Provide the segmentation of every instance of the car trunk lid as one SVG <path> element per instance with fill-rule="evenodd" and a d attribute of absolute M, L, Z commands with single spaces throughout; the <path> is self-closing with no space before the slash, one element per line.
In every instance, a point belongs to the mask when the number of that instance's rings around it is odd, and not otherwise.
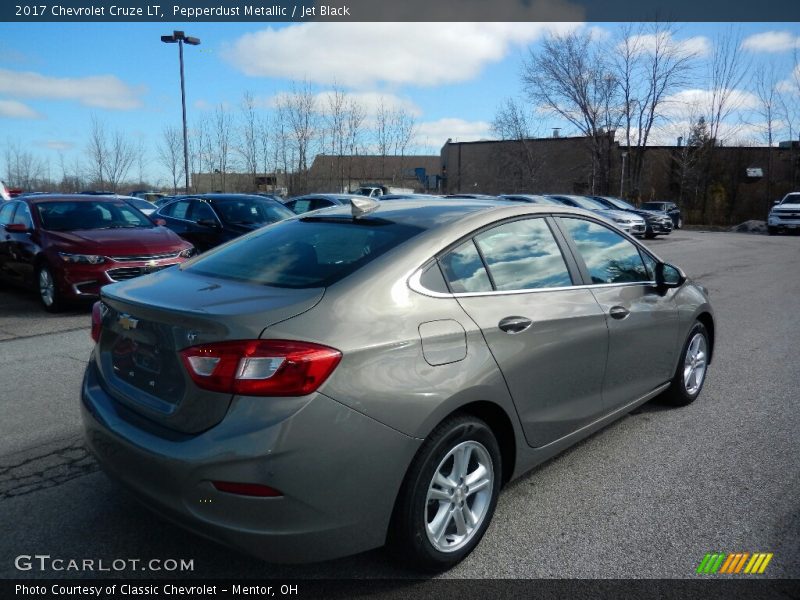
<path fill-rule="evenodd" d="M 216 425 L 224 418 L 233 396 L 201 389 L 192 382 L 181 361 L 180 350 L 191 346 L 222 341 L 256 339 L 269 326 L 307 311 L 317 304 L 324 294 L 324 288 L 302 289 L 285 289 L 254 285 L 196 275 L 182 271 L 171 270 L 103 288 L 102 298 L 105 308 L 102 333 L 94 355 L 104 387 L 117 400 L 132 410 L 159 424 L 184 433 L 198 433 Z"/>

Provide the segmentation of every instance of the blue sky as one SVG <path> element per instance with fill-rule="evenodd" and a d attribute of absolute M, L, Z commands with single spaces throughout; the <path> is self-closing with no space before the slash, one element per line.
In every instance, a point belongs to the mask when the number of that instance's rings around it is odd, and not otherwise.
<path fill-rule="evenodd" d="M 147 168 L 155 181 L 166 176 L 155 153 L 164 125 L 180 125 L 177 47 L 161 43 L 159 37 L 177 28 L 202 39 L 202 46 L 186 48 L 187 102 L 190 122 L 220 103 L 236 111 L 244 91 L 250 91 L 268 112 L 271 98 L 288 89 L 291 81 L 307 78 L 318 92 L 325 92 L 335 80 L 345 91 L 356 94 L 369 106 L 382 96 L 388 105 L 404 106 L 416 115 L 418 150 L 436 153 L 448 137 L 463 141 L 490 137 L 489 125 L 499 104 L 507 97 L 521 95 L 520 72 L 522 59 L 550 28 L 595 27 L 599 36 L 614 35 L 619 25 L 476 24 L 354 23 L 267 24 L 247 23 L 90 23 L 1 23 L 0 32 L 0 150 L 11 142 L 50 162 L 52 174 L 59 173 L 59 154 L 72 164 L 84 152 L 91 115 L 96 115 L 112 128 L 144 144 L 149 157 Z M 752 71 L 773 66 L 782 79 L 790 82 L 794 49 L 800 49 L 800 23 L 737 24 Z M 682 24 L 675 41 L 698 44 L 707 54 L 715 39 L 729 24 Z M 744 124 L 738 135 L 757 139 L 757 118 L 745 106 L 731 118 Z M 539 133 L 546 135 L 557 120 L 539 115 Z M 674 132 L 664 129 L 664 139 L 674 139 Z"/>

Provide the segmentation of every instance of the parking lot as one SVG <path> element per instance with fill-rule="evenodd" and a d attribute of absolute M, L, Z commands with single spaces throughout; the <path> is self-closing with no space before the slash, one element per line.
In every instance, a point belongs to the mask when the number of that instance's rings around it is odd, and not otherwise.
<path fill-rule="evenodd" d="M 678 265 L 710 291 L 717 318 L 717 346 L 706 385 L 697 403 L 677 410 L 653 401 L 516 481 L 502 493 L 494 520 L 477 551 L 443 577 L 690 578 L 706 552 L 774 552 L 766 576 L 800 578 L 800 443 L 800 395 L 797 384 L 800 331 L 800 238 L 680 230 L 667 237 L 646 242 L 661 258 Z M 0 291 L 0 527 L 0 577 L 79 576 L 74 573 L 16 571 L 13 558 L 21 554 L 46 554 L 67 559 L 194 559 L 193 578 L 412 577 L 381 550 L 315 565 L 281 566 L 265 564 L 198 537 L 156 517 L 101 474 L 82 448 L 78 405 L 80 380 L 91 346 L 88 309 L 52 316 L 39 309 L 34 295 L 5 289 Z M 122 572 L 114 576 L 158 576 L 164 573 Z"/>

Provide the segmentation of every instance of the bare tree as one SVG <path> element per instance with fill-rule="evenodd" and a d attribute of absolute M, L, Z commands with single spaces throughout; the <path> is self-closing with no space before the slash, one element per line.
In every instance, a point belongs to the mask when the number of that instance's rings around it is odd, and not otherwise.
<path fill-rule="evenodd" d="M 10 186 L 30 190 L 49 185 L 46 175 L 47 166 L 43 160 L 29 151 L 21 149 L 19 143 L 8 141 L 5 150 L 6 174 L 5 183 Z"/>
<path fill-rule="evenodd" d="M 231 147 L 233 135 L 233 120 L 232 116 L 223 104 L 219 104 L 215 111 L 213 119 L 213 144 L 212 153 L 215 173 L 219 175 L 220 184 L 219 188 L 222 192 L 227 191 L 226 186 L 226 182 L 228 170 L 231 166 Z"/>
<path fill-rule="evenodd" d="M 665 119 L 665 99 L 686 84 L 697 57 L 697 52 L 673 39 L 678 30 L 672 24 L 656 22 L 635 28 L 629 24 L 622 28 L 616 48 L 609 50 L 609 55 L 614 57 L 614 69 L 620 92 L 625 145 L 628 156 L 628 189 L 637 197 L 642 187 L 641 180 L 645 154 L 653 127 Z"/>
<path fill-rule="evenodd" d="M 780 96 L 778 89 L 779 79 L 774 65 L 765 66 L 754 72 L 752 84 L 759 103 L 754 112 L 761 118 L 760 127 L 763 141 L 767 143 L 767 182 L 762 208 L 766 213 L 771 202 L 772 194 L 774 146 L 777 123 L 777 117 L 781 109 Z"/>
<path fill-rule="evenodd" d="M 211 137 L 211 126 L 207 116 L 204 116 L 197 120 L 193 128 L 192 134 L 189 138 L 190 152 L 190 170 L 193 173 L 200 173 L 205 174 L 213 171 L 213 158 L 211 150 L 212 146 Z M 191 183 L 195 192 L 201 191 L 198 186 L 198 182 L 195 177 L 191 177 Z"/>
<path fill-rule="evenodd" d="M 280 104 L 287 122 L 288 135 L 291 142 L 290 152 L 293 156 L 292 164 L 294 164 L 299 178 L 297 191 L 306 191 L 308 179 L 308 163 L 311 149 L 311 145 L 318 134 L 317 117 L 317 102 L 308 80 L 301 83 L 293 82 L 290 93 L 281 96 Z"/>
<path fill-rule="evenodd" d="M 122 131 L 117 130 L 111 136 L 108 148 L 106 178 L 113 192 L 117 192 L 125 179 L 126 179 L 135 159 L 135 146 Z"/>
<path fill-rule="evenodd" d="M 714 188 L 713 193 L 714 212 L 719 212 L 715 206 L 725 201 L 718 196 L 724 193 L 718 182 L 713 183 L 715 165 L 714 160 L 716 155 L 715 148 L 725 142 L 722 135 L 724 126 L 729 125 L 729 119 L 741 104 L 741 97 L 737 94 L 748 70 L 742 52 L 741 33 L 730 28 L 714 39 L 714 48 L 709 62 L 708 83 L 709 89 L 707 107 L 709 134 L 712 143 L 705 154 L 702 176 L 703 201 L 702 218 L 704 223 L 710 213 L 709 206 L 712 183 Z M 732 130 L 725 135 L 732 135 Z"/>
<path fill-rule="evenodd" d="M 492 122 L 492 130 L 497 137 L 503 140 L 516 142 L 511 148 L 511 152 L 506 152 L 501 169 L 497 175 L 498 179 L 510 182 L 519 182 L 522 191 L 534 189 L 539 171 L 543 164 L 544 158 L 541 153 L 536 151 L 535 145 L 531 138 L 536 137 L 533 132 L 532 117 L 525 109 L 522 103 L 512 98 L 508 98 L 498 109 Z"/>
<path fill-rule="evenodd" d="M 98 184 L 100 188 L 109 188 L 114 192 L 118 191 L 120 185 L 127 176 L 135 160 L 135 146 L 122 131 L 109 133 L 104 122 L 95 115 L 92 115 L 88 146 L 87 151 L 89 159 L 89 173 L 93 184 Z"/>
<path fill-rule="evenodd" d="M 398 107 L 392 112 L 391 119 L 391 123 L 394 155 L 400 157 L 399 162 L 399 172 L 393 174 L 393 178 L 398 178 L 400 182 L 407 178 L 405 157 L 407 150 L 413 139 L 416 131 L 416 120 L 413 114 L 409 111 L 402 107 Z"/>
<path fill-rule="evenodd" d="M 330 180 L 338 179 L 338 187 L 341 191 L 344 186 L 344 159 L 345 139 L 347 123 L 347 98 L 345 92 L 335 83 L 327 97 L 327 104 L 323 109 L 325 128 L 329 134 L 330 144 L 330 155 L 336 157 L 336 161 L 331 161 L 331 168 L 337 171 L 329 173 Z"/>
<path fill-rule="evenodd" d="M 108 140 L 105 125 L 103 121 L 93 114 L 90 119 L 90 125 L 89 138 L 87 146 L 88 164 L 88 172 L 90 180 L 101 189 L 106 188 L 106 182 L 105 178 L 109 157 Z"/>
<path fill-rule="evenodd" d="M 531 50 L 530 54 L 523 64 L 523 82 L 528 96 L 533 103 L 568 121 L 589 140 L 592 173 L 589 184 L 593 193 L 606 192 L 609 186 L 611 133 L 621 121 L 618 81 L 605 52 L 596 45 L 591 30 L 552 35 L 544 39 L 538 51 Z"/>
<path fill-rule="evenodd" d="M 177 193 L 179 182 L 183 176 L 184 167 L 183 154 L 183 144 L 182 131 L 176 127 L 170 126 L 165 126 L 162 131 L 162 138 L 158 147 L 158 153 L 161 163 L 171 176 L 173 193 Z"/>
<path fill-rule="evenodd" d="M 363 128 L 366 117 L 366 109 L 356 99 L 352 98 L 348 101 L 347 112 L 346 133 L 345 137 L 348 157 L 347 180 L 348 180 L 347 187 L 351 187 L 353 182 L 354 176 L 353 169 L 355 157 L 365 153 L 362 146 L 363 142 L 362 138 L 363 132 Z"/>
<path fill-rule="evenodd" d="M 375 130 L 374 130 L 378 152 L 381 158 L 381 178 L 386 178 L 385 170 L 386 158 L 389 154 L 392 143 L 391 118 L 391 111 L 386 107 L 383 97 L 381 99 L 376 112 Z"/>
<path fill-rule="evenodd" d="M 260 159 L 259 130 L 259 120 L 256 109 L 256 102 L 251 92 L 247 91 L 243 95 L 241 103 L 241 113 L 242 123 L 240 129 L 240 136 L 237 150 L 243 161 L 245 169 L 250 176 L 251 191 L 257 191 L 257 176 Z"/>

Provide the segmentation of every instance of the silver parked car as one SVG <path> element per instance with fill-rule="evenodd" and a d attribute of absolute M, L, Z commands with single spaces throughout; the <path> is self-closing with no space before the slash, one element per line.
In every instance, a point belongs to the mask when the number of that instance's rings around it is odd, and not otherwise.
<path fill-rule="evenodd" d="M 477 545 L 490 523 L 502 485 L 658 395 L 679 406 L 691 403 L 701 391 L 714 345 L 714 322 L 707 292 L 627 235 L 591 212 L 559 206 L 440 199 L 437 203 L 368 201 L 299 216 L 259 229 L 175 268 L 105 288 L 93 311 L 94 350 L 82 385 L 82 411 L 87 444 L 107 474 L 126 485 L 150 508 L 196 532 L 274 562 L 300 562 L 327 559 L 390 544 L 402 556 L 427 569 L 445 569 L 460 561 Z"/>

